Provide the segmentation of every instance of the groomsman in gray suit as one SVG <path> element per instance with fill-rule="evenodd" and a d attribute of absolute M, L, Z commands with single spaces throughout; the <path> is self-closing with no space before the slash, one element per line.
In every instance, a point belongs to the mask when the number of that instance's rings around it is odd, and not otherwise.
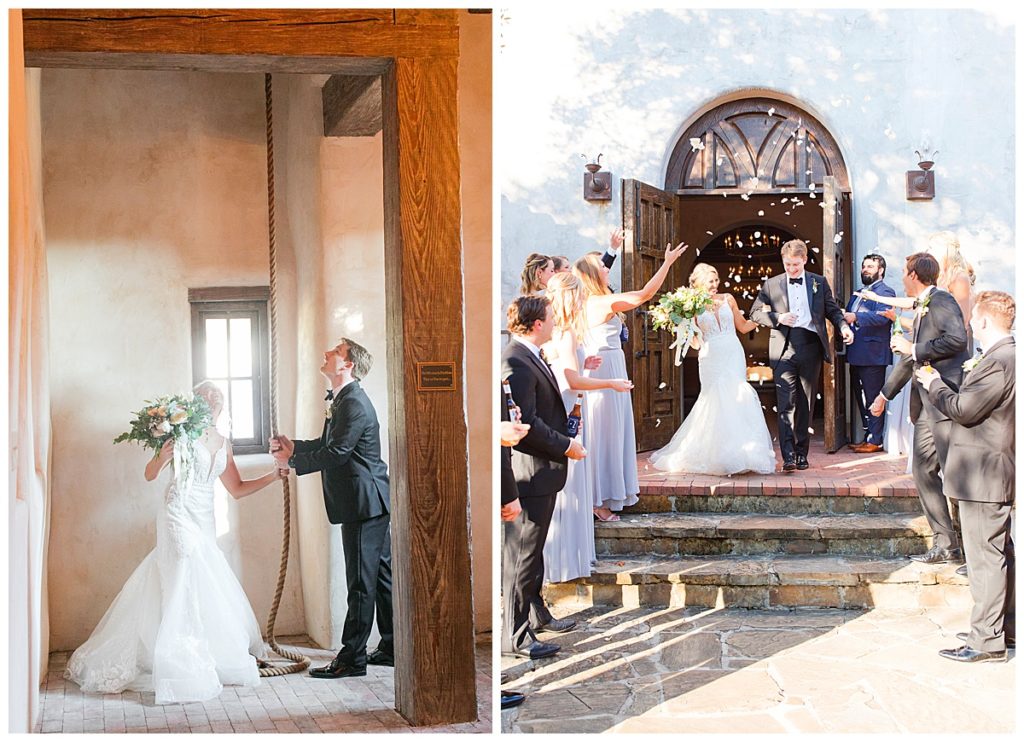
<path fill-rule="evenodd" d="M 920 368 L 915 373 L 933 406 L 953 421 L 949 450 L 943 471 L 945 496 L 958 500 L 971 593 L 974 600 L 970 632 L 957 635 L 965 644 L 957 649 L 940 650 L 941 657 L 963 662 L 1006 661 L 1006 646 L 1015 646 L 1014 557 L 1010 526 L 1015 490 L 1015 342 L 1010 332 L 1015 316 L 1015 300 L 1005 292 L 985 291 L 976 298 L 970 326 L 982 349 L 982 356 L 965 363 L 966 374 L 958 392 L 950 388 L 934 369 Z"/>

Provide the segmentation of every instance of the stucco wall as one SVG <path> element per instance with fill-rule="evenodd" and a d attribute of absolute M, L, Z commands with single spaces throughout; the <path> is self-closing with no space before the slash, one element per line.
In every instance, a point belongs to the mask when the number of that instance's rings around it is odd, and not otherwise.
<path fill-rule="evenodd" d="M 978 288 L 1013 289 L 1012 271 L 1006 271 L 1014 240 L 1014 35 L 1005 17 L 966 10 L 622 10 L 519 6 L 503 14 L 495 86 L 500 91 L 495 154 L 501 173 L 501 306 L 516 294 L 524 258 L 532 251 L 574 257 L 605 243 L 610 230 L 621 223 L 620 178 L 636 178 L 662 188 L 668 155 L 687 121 L 714 101 L 746 87 L 774 90 L 794 98 L 824 123 L 839 143 L 853 182 L 855 258 L 877 250 L 901 267 L 902 257 L 922 247 L 926 235 L 944 228 L 958 233 L 964 252 L 978 270 Z M 905 197 L 905 171 L 916 168 L 915 150 L 927 136 L 938 151 L 935 167 L 938 197 L 932 202 L 908 202 Z M 583 152 L 590 158 L 602 152 L 602 164 L 614 174 L 612 203 L 596 205 L 582 199 Z"/>
<path fill-rule="evenodd" d="M 47 70 L 42 74 L 42 130 L 47 248 L 50 272 L 51 384 L 53 429 L 51 534 L 48 546 L 52 649 L 73 649 L 87 637 L 130 573 L 155 544 L 155 521 L 169 473 L 148 484 L 142 476 L 148 454 L 131 444 L 111 445 L 114 437 L 127 428 L 130 412 L 155 395 L 188 390 L 192 384 L 188 287 L 267 284 L 265 159 L 262 76 L 163 72 Z M 221 489 L 217 495 L 218 542 L 238 576 L 261 622 L 269 610 L 278 570 L 281 516 L 278 484 L 236 503 Z M 296 569 L 292 569 L 277 623 L 279 634 L 305 631 Z M 243 476 L 262 474 L 272 466 L 269 455 L 239 460 Z"/>

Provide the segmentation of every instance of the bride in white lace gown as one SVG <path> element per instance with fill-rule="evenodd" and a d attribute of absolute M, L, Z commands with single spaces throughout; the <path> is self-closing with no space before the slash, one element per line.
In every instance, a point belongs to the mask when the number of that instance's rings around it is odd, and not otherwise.
<path fill-rule="evenodd" d="M 728 294 L 717 294 L 719 276 L 712 266 L 702 263 L 695 266 L 690 277 L 690 286 L 701 285 L 712 293 L 715 301 L 714 308 L 698 316 L 696 321 L 702 337 L 695 340 L 699 349 L 698 359 L 701 390 L 696 403 L 669 443 L 650 457 L 651 466 L 663 471 L 726 475 L 744 472 L 771 473 L 775 471 L 776 461 L 771 439 L 757 395 L 746 379 L 746 359 L 736 331 L 748 332 L 758 326 L 741 315 L 734 298 Z"/>
<path fill-rule="evenodd" d="M 256 480 L 241 480 L 227 440 L 211 425 L 200 439 L 192 443 L 195 471 L 190 488 L 179 489 L 172 475 L 157 522 L 157 545 L 133 572 L 87 641 L 73 653 L 64 675 L 88 692 L 118 693 L 124 690 L 153 691 L 157 704 L 199 702 L 219 696 L 223 685 L 259 685 L 257 659 L 267 656 L 260 629 L 245 593 L 216 543 L 214 515 L 214 481 L 218 476 L 235 499 L 257 492 L 283 475 L 276 470 Z M 203 382 L 194 390 L 208 401 L 215 423 L 224 403 L 220 390 L 211 382 Z M 155 479 L 174 453 L 171 441 L 146 465 L 146 480 Z"/>

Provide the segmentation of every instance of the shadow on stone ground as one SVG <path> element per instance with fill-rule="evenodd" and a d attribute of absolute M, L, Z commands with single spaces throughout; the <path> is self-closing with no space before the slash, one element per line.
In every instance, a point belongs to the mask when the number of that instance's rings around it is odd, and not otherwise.
<path fill-rule="evenodd" d="M 937 650 L 960 645 L 953 635 L 967 628 L 968 616 L 963 610 L 945 607 L 927 611 L 801 609 L 764 611 L 737 609 L 674 609 L 597 607 L 576 611 L 561 609 L 558 616 L 570 615 L 579 621 L 579 629 L 564 635 L 543 634 L 541 638 L 564 647 L 555 658 L 533 662 L 503 657 L 504 688 L 525 691 L 528 700 L 520 707 L 502 713 L 502 732 L 680 732 L 684 733 L 751 732 L 897 732 L 901 733 L 1012 732 L 1015 727 L 1015 658 L 1000 664 L 965 665 L 940 658 Z"/>

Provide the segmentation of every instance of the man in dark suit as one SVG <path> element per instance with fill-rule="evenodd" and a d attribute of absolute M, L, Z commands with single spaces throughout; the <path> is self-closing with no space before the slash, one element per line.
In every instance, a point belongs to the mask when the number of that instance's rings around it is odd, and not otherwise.
<path fill-rule="evenodd" d="M 513 337 L 502 353 L 502 378 L 508 381 L 514 401 L 520 409 L 521 422 L 531 427 L 512 451 L 511 464 L 521 511 L 514 519 L 505 523 L 503 551 L 503 615 L 502 652 L 536 659 L 554 654 L 559 646 L 536 641 L 536 631 L 564 632 L 573 629 L 576 621 L 553 618 L 544 606 L 541 596 L 543 577 L 543 551 L 557 494 L 565 484 L 567 458 L 582 459 L 586 454 L 578 439 L 567 436 L 567 415 L 554 374 L 541 356 L 540 347 L 551 338 L 554 322 L 549 300 L 543 297 L 519 296 L 508 308 L 508 327 Z M 508 407 L 502 404 L 502 417 L 508 420 Z"/>
<path fill-rule="evenodd" d="M 934 534 L 934 545 L 927 553 L 910 556 L 912 560 L 930 564 L 963 561 L 959 541 L 942 488 L 940 473 L 944 468 L 952 423 L 949 416 L 936 407 L 912 377 L 914 370 L 925 365 L 933 366 L 948 387 L 955 391 L 959 389 L 963 371 L 962 365 L 968 358 L 967 337 L 963 316 L 958 303 L 952 295 L 935 287 L 940 265 L 929 253 L 915 253 L 907 258 L 903 278 L 906 295 L 916 299 L 917 315 L 914 321 L 913 344 L 901 335 L 891 336 L 891 349 L 902 355 L 870 409 L 873 415 L 881 417 L 887 401 L 891 400 L 907 382 L 911 382 L 910 415 L 914 425 L 913 458 L 913 477 L 926 518 Z"/>
<path fill-rule="evenodd" d="M 321 678 L 337 678 L 366 675 L 366 664 L 394 666 L 389 485 L 387 469 L 381 458 L 380 431 L 375 409 L 358 381 L 368 375 L 373 358 L 367 349 L 344 337 L 337 346 L 325 352 L 321 372 L 332 386 L 326 398 L 331 401 L 321 437 L 315 440 L 290 440 L 281 434 L 271 441 L 271 452 L 279 464 L 294 469 L 298 476 L 320 471 L 326 510 L 330 524 L 342 524 L 342 544 L 345 557 L 348 607 L 342 633 L 342 649 L 329 665 L 309 670 L 311 676 Z M 381 639 L 376 651 L 367 657 L 366 646 L 372 629 L 375 611 Z"/>
<path fill-rule="evenodd" d="M 822 361 L 831 363 L 830 344 L 825 324 L 826 319 L 831 322 L 847 344 L 854 343 L 853 332 L 844 319 L 842 310 L 834 300 L 831 288 L 823 276 L 805 271 L 807 248 L 802 240 L 791 240 L 782 245 L 781 252 L 785 273 L 765 280 L 751 309 L 750 318 L 758 324 L 772 328 L 769 341 L 769 357 L 772 365 L 776 392 L 780 449 L 783 457 L 783 472 L 808 469 L 809 428 Z"/>
<path fill-rule="evenodd" d="M 958 500 L 971 593 L 974 600 L 970 632 L 956 635 L 965 643 L 959 648 L 939 651 L 940 656 L 961 662 L 1005 661 L 1007 646 L 1015 646 L 1014 556 L 1011 532 L 1011 511 L 1015 496 L 1015 341 L 1010 333 L 1015 317 L 1015 302 L 1008 293 L 987 290 L 978 295 L 970 322 L 974 338 L 982 347 L 981 358 L 970 361 L 959 392 L 947 385 L 934 368 L 919 368 L 915 374 L 932 406 L 952 421 L 948 453 L 943 471 L 943 489 L 946 496 Z"/>
<path fill-rule="evenodd" d="M 848 348 L 846 359 L 855 398 L 863 427 L 864 441 L 849 446 L 858 453 L 876 453 L 882 451 L 884 418 L 870 415 L 868 409 L 884 385 L 886 367 L 892 364 L 893 358 L 889 343 L 891 332 L 891 322 L 880 313 L 890 308 L 886 305 L 854 295 L 850 300 L 844 315 L 845 321 L 853 327 L 857 341 Z M 880 296 L 895 296 L 895 291 L 884 282 L 886 263 L 883 256 L 876 254 L 868 254 L 861 262 L 861 278 L 863 286 Z"/>

